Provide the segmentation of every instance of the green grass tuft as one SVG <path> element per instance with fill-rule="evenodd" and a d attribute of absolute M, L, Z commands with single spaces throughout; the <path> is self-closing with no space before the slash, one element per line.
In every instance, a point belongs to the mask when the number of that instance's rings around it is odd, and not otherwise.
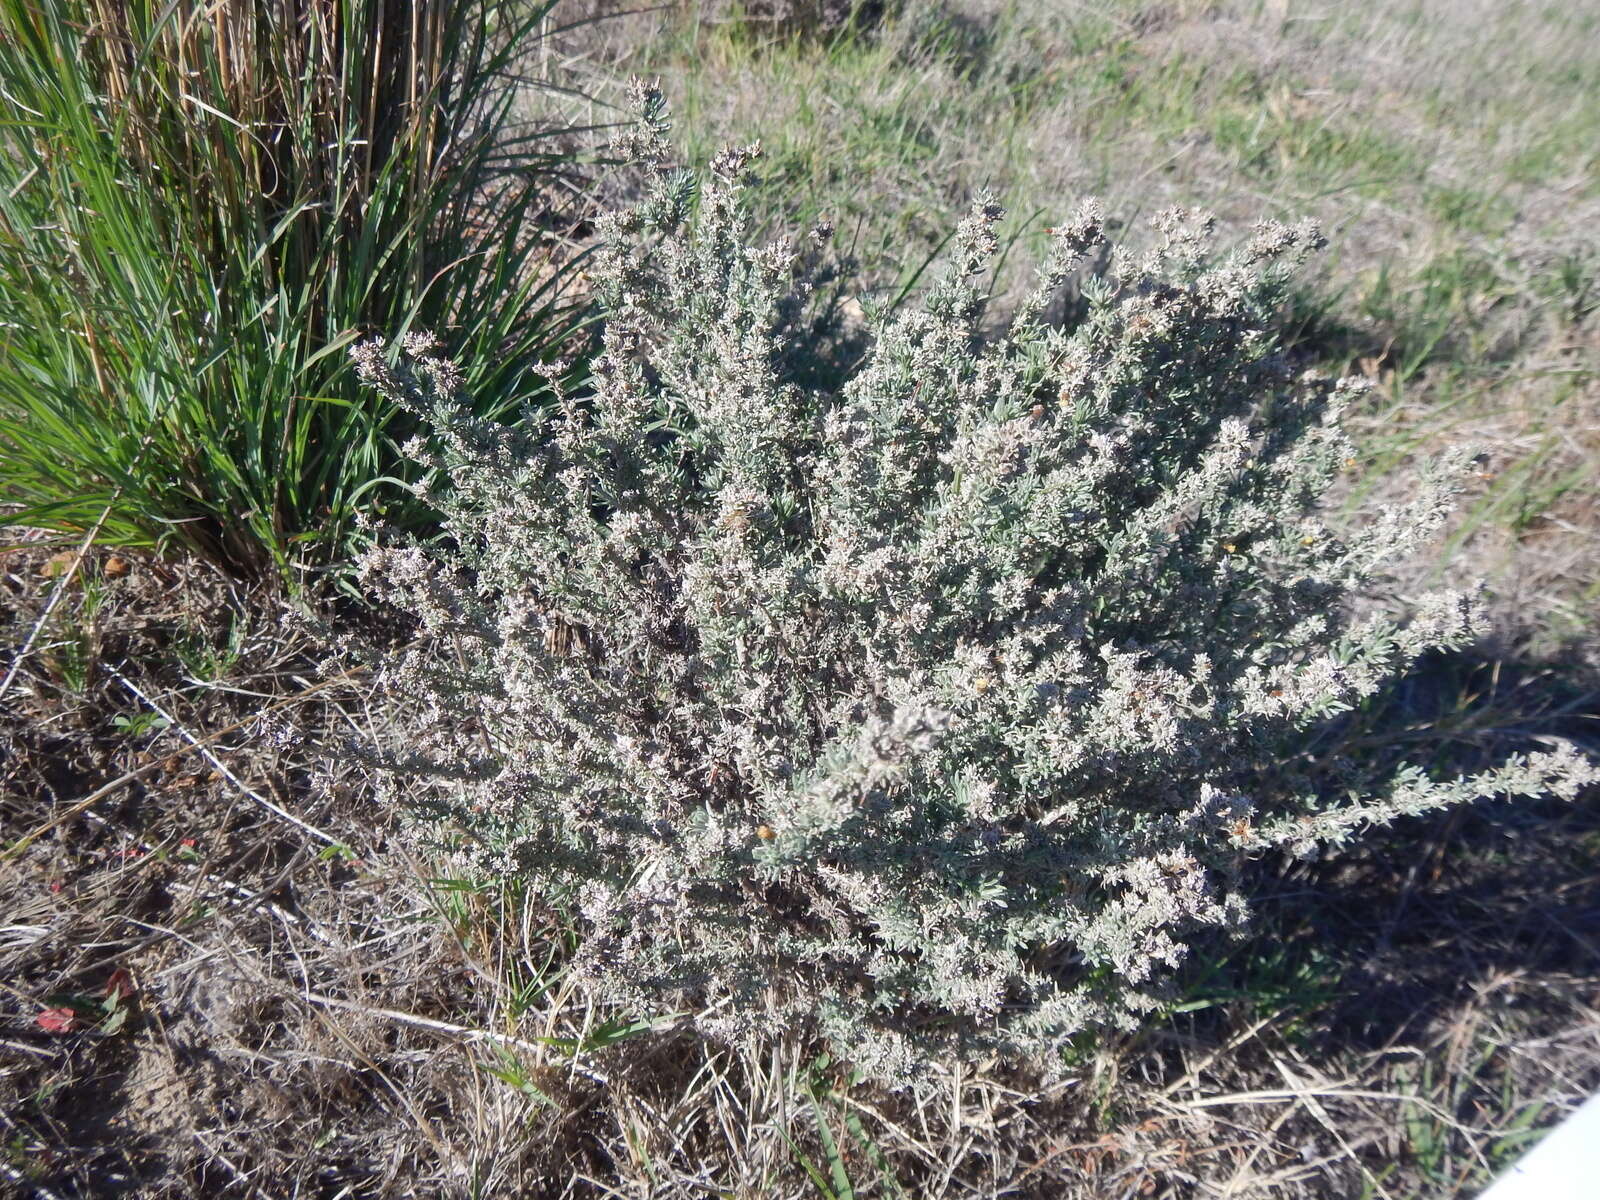
<path fill-rule="evenodd" d="M 106 515 L 99 540 L 122 545 L 179 544 L 246 574 L 291 573 L 297 565 L 328 561 L 343 547 L 360 504 L 387 504 L 402 524 L 416 515 L 387 480 L 397 466 L 395 413 L 356 388 L 343 349 L 368 330 L 428 326 L 448 338 L 491 414 L 529 392 L 528 371 L 575 327 L 538 221 L 572 159 L 557 129 L 520 133 L 509 126 L 510 75 L 554 1 L 453 0 L 416 9 L 387 0 L 197 4 L 98 0 L 5 0 L 0 5 L 0 66 L 10 113 L 0 127 L 0 501 L 17 507 L 10 520 L 76 534 Z"/>

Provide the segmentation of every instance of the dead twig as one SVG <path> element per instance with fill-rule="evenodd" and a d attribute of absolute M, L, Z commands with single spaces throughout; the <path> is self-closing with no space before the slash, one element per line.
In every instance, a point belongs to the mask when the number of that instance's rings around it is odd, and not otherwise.
<path fill-rule="evenodd" d="M 310 686 L 277 703 L 201 737 L 197 737 L 180 728 L 179 732 L 188 740 L 189 745 L 159 759 L 129 771 L 103 785 L 40 825 L 27 832 L 0 853 L 0 863 L 8 862 L 18 856 L 41 837 L 88 810 L 96 803 L 119 789 L 171 764 L 176 759 L 195 752 L 205 753 L 207 746 L 271 713 L 304 701 L 306 697 L 331 687 L 367 669 L 363 667 L 355 667 Z M 124 677 L 118 674 L 126 686 L 133 687 Z M 143 694 L 132 688 L 142 698 Z"/>
<path fill-rule="evenodd" d="M 428 1030 L 468 1044 L 485 1042 L 544 1055 L 548 1053 L 549 1045 L 487 1030 L 472 1028 L 397 1010 L 371 1006 L 307 991 L 300 994 L 301 998 L 315 1005 L 377 1017 L 415 1028 Z M 610 1077 L 604 1073 L 583 1067 L 574 1062 L 570 1065 L 572 1071 L 604 1086 L 610 1086 Z"/>

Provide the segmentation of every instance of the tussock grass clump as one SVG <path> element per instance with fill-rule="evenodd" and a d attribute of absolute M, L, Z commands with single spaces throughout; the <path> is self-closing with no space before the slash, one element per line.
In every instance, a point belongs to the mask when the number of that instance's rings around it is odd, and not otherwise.
<path fill-rule="evenodd" d="M 20 506 L 15 522 L 85 531 L 109 508 L 100 540 L 129 545 L 171 540 L 245 572 L 284 571 L 298 559 L 326 557 L 340 546 L 354 506 L 396 468 L 394 410 L 357 385 L 343 352 L 365 330 L 448 328 L 482 413 L 525 386 L 523 371 L 573 323 L 558 295 L 562 272 L 541 268 L 537 218 L 571 159 L 554 129 L 519 134 L 506 123 L 516 58 L 551 5 L 462 0 L 424 6 L 369 0 L 316 4 L 6 0 L 0 7 L 0 64 L 8 117 L 0 128 L 0 501 Z"/>
<path fill-rule="evenodd" d="M 460 374 L 425 336 L 356 348 L 363 377 L 436 428 L 435 445 L 414 452 L 447 474 L 445 545 L 383 548 L 365 562 L 373 588 L 417 617 L 425 644 L 386 663 L 387 686 L 407 703 L 405 748 L 391 761 L 393 794 L 437 816 L 457 849 L 574 911 L 585 936 L 574 969 L 639 1011 L 681 1006 L 713 1036 L 812 1022 L 872 1074 L 903 1079 L 929 1053 L 997 1054 L 1043 1062 L 1085 1028 L 1133 1025 L 1162 1003 L 1162 978 L 1198 930 L 1239 927 L 1246 912 L 1234 875 L 1247 858 L 1278 847 L 1314 852 L 1399 817 L 1491 795 L 1571 794 L 1593 771 L 1570 750 L 1516 755 L 1484 773 L 1447 778 L 1390 758 L 1341 754 L 1337 723 L 1425 653 L 1469 643 L 1480 620 L 1471 594 L 1421 596 L 1402 616 L 1356 610 L 1378 570 L 1441 527 L 1461 461 L 1443 461 L 1409 503 L 1343 539 L 1319 520 L 1319 503 L 1351 455 L 1337 420 L 1356 385 L 1294 374 L 1263 330 L 1294 268 L 1321 240 L 1312 228 L 1263 224 L 1246 249 L 1220 260 L 1209 254 L 1205 218 L 1179 209 L 1158 218 L 1159 246 L 1082 283 L 1089 314 L 1070 334 L 1038 318 L 1103 233 L 1092 206 L 1062 225 L 1037 288 L 998 340 L 976 339 L 999 210 L 980 200 L 922 307 L 876 322 L 871 352 L 838 390 L 802 387 L 792 318 L 809 287 L 789 244 L 750 247 L 739 188 L 748 152 L 725 153 L 704 183 L 666 169 L 643 205 L 609 220 L 599 276 L 607 323 L 591 389 L 516 432 L 472 418 Z"/>

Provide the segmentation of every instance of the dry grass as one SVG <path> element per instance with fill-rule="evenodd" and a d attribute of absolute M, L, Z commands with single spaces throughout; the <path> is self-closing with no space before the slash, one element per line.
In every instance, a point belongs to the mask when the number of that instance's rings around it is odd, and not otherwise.
<path fill-rule="evenodd" d="M 260 596 L 242 594 L 207 568 L 93 554 L 19 674 L 5 718 L 4 850 L 0 852 L 0 977 L 6 979 L 0 1073 L 5 1175 L 23 1194 L 201 1196 L 524 1194 L 562 1144 L 548 1138 L 536 1104 L 492 1078 L 501 980 L 449 934 L 419 866 L 395 839 L 392 814 L 374 813 L 340 743 L 366 720 L 359 677 L 319 674 L 315 645 Z M 7 616 L 17 629 L 32 626 L 54 581 L 41 576 L 47 552 L 16 551 L 6 557 Z"/>

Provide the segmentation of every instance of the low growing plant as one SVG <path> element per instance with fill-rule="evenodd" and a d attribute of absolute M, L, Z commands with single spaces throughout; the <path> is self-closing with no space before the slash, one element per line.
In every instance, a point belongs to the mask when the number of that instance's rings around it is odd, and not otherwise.
<path fill-rule="evenodd" d="M 375 549 L 364 564 L 371 586 L 416 617 L 423 640 L 384 663 L 386 685 L 404 704 L 405 744 L 387 757 L 392 794 L 433 816 L 449 846 L 574 913 L 584 934 L 573 968 L 630 1010 L 658 1013 L 678 1005 L 708 1035 L 810 1023 L 876 1075 L 902 1079 L 931 1053 L 997 1054 L 1051 1063 L 1076 1032 L 1135 1023 L 1161 1003 L 1161 981 L 1195 933 L 1245 920 L 1235 873 L 1252 854 L 1335 846 L 1393 819 L 1491 795 L 1571 794 L 1595 772 L 1570 749 L 1516 755 L 1484 773 L 1456 777 L 1378 756 L 1340 755 L 1337 722 L 1427 652 L 1465 645 L 1479 626 L 1472 595 L 1430 594 L 1392 615 L 1364 600 L 1382 567 L 1440 527 L 1461 461 L 1437 463 L 1410 503 L 1341 538 L 1319 518 L 1319 502 L 1353 458 L 1337 419 L 1358 385 L 1295 374 L 1264 325 L 1294 266 L 1321 241 L 1313 229 L 1264 224 L 1241 252 L 1213 259 L 1204 218 L 1178 210 L 1159 217 L 1160 247 L 1083 282 L 1089 315 L 1069 333 L 1037 316 L 1104 234 L 1092 206 L 1055 230 L 1055 250 L 1032 298 L 997 340 L 976 337 L 998 209 L 980 201 L 960 228 L 955 254 L 921 308 L 877 323 L 871 352 L 837 391 L 798 386 L 792 316 L 807 290 L 791 245 L 748 246 L 739 184 L 749 153 L 726 153 L 703 184 L 663 168 L 646 203 L 609 219 L 598 277 L 607 320 L 591 388 L 513 431 L 472 418 L 457 371 L 426 337 L 356 349 L 362 376 L 437 430 L 415 453 L 450 480 L 437 496 L 449 539 Z"/>

